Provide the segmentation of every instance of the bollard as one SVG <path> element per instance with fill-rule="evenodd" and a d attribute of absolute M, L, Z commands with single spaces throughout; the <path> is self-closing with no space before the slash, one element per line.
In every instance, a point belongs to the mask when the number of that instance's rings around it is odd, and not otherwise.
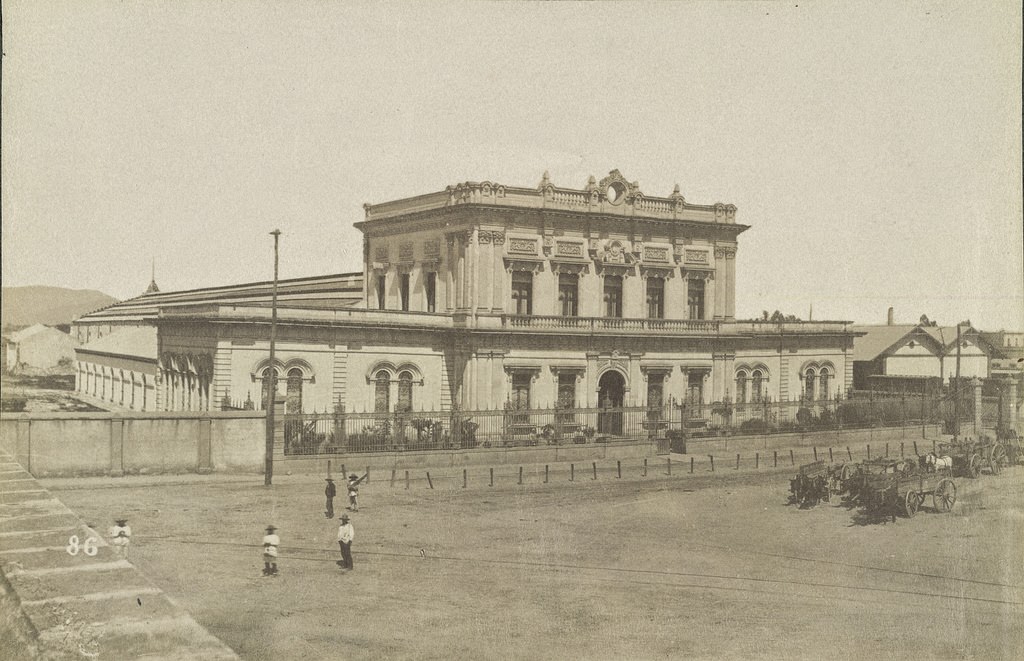
<path fill-rule="evenodd" d="M 740 453 L 736 453 L 736 461 L 734 470 L 738 470 L 740 462 L 740 457 L 741 457 Z"/>
<path fill-rule="evenodd" d="M 694 471 L 694 457 L 691 456 L 690 465 L 690 473 L 692 474 Z"/>
<path fill-rule="evenodd" d="M 405 472 L 405 489 L 408 490 L 410 485 L 410 481 L 409 472 L 407 469 Z"/>
<path fill-rule="evenodd" d="M 916 440 L 914 441 L 913 442 L 914 450 L 914 454 L 919 456 L 917 444 Z"/>
<path fill-rule="evenodd" d="M 574 463 L 570 463 L 570 481 L 574 481 Z"/>
<path fill-rule="evenodd" d="M 431 478 L 429 471 L 427 471 L 426 474 L 427 479 L 429 488 L 433 490 L 433 486 Z"/>
<path fill-rule="evenodd" d="M 818 459 L 816 445 L 815 447 L 814 445 L 813 450 L 814 461 L 817 461 Z"/>
<path fill-rule="evenodd" d="M 467 488 L 467 469 L 463 469 L 463 482 L 462 486 L 463 488 Z"/>
<path fill-rule="evenodd" d="M 715 469 L 714 466 L 714 459 L 713 455 L 709 455 L 710 458 L 711 470 L 713 473 Z"/>
<path fill-rule="evenodd" d="M 773 451 L 773 468 L 777 468 L 777 451 Z"/>
<path fill-rule="evenodd" d="M 833 463 L 833 451 L 831 447 L 829 447 L 829 462 L 832 463 Z"/>
<path fill-rule="evenodd" d="M 644 458 L 643 463 L 643 474 L 642 472 L 643 477 L 647 477 L 647 458 Z"/>
<path fill-rule="evenodd" d="M 549 473 L 549 467 L 550 466 L 546 465 L 545 466 L 544 473 L 545 471 L 544 480 L 544 484 L 548 483 Z"/>
<path fill-rule="evenodd" d="M 792 449 L 790 449 L 789 454 L 790 452 L 791 464 L 791 465 L 795 465 L 795 463 L 794 454 Z"/>
<path fill-rule="evenodd" d="M 389 487 L 393 488 L 396 477 L 396 470 L 392 469 L 389 483 Z"/>
<path fill-rule="evenodd" d="M 518 484 L 521 485 L 523 484 L 523 467 L 521 466 L 519 467 L 518 480 Z"/>
<path fill-rule="evenodd" d="M 597 479 L 597 475 L 596 462 L 592 462 L 593 471 L 593 475 L 592 479 L 595 480 Z"/>
<path fill-rule="evenodd" d="M 852 453 L 849 446 L 847 446 L 848 456 L 850 461 L 852 461 Z"/>
<path fill-rule="evenodd" d="M 671 475 L 671 457 L 667 458 L 667 473 L 670 477 Z"/>
<path fill-rule="evenodd" d="M 867 444 L 867 459 L 870 460 L 871 458 L 871 453 L 870 444 Z"/>
<path fill-rule="evenodd" d="M 490 474 L 490 481 L 489 486 L 492 487 L 494 486 L 494 470 L 492 466 L 489 470 Z"/>
<path fill-rule="evenodd" d="M 621 460 L 617 460 L 617 478 L 621 478 Z"/>
<path fill-rule="evenodd" d="M 755 469 L 759 469 L 759 452 L 755 452 Z"/>

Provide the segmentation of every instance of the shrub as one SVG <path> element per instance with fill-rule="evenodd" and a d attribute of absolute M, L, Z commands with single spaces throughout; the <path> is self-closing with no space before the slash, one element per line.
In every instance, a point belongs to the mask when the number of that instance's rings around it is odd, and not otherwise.
<path fill-rule="evenodd" d="M 766 421 L 760 418 L 754 418 L 743 421 L 740 426 L 740 432 L 747 434 L 763 434 L 768 432 L 768 425 Z"/>
<path fill-rule="evenodd" d="M 24 412 L 27 405 L 27 399 L 23 398 L 12 398 L 0 400 L 0 410 L 7 412 Z"/>

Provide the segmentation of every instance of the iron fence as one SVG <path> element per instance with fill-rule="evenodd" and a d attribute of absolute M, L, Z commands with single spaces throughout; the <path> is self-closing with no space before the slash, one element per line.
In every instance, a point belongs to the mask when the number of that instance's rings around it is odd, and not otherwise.
<path fill-rule="evenodd" d="M 940 423 L 951 433 L 958 415 L 961 422 L 974 419 L 974 399 L 964 394 L 939 396 L 913 394 L 880 397 L 867 393 L 855 393 L 849 398 L 814 401 L 801 401 L 695 404 L 671 400 L 660 407 L 514 409 L 428 412 L 284 414 L 284 454 L 293 455 L 499 448 L 618 442 L 657 442 L 659 452 L 685 447 L 685 438 L 820 432 L 835 430 L 909 426 Z M 960 396 L 959 408 L 952 397 Z"/>

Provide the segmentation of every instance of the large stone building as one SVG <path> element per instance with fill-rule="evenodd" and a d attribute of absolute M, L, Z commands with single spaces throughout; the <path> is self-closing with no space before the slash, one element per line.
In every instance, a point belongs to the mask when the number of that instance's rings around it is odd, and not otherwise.
<path fill-rule="evenodd" d="M 389 411 L 546 407 L 659 406 L 671 399 L 696 403 L 834 398 L 851 388 L 854 332 L 848 322 L 779 323 L 735 320 L 737 238 L 748 226 L 737 223 L 734 205 L 692 205 L 676 190 L 668 197 L 653 197 L 615 171 L 600 181 L 593 178 L 581 189 L 556 187 L 546 174 L 537 187 L 516 187 L 487 182 L 457 184 L 436 192 L 365 207 L 363 273 L 335 277 L 334 285 L 359 295 L 338 295 L 311 303 L 298 296 L 280 300 L 275 364 L 269 362 L 268 284 L 236 286 L 262 288 L 260 297 L 250 300 L 208 295 L 202 300 L 166 299 L 174 294 L 153 294 L 132 300 L 146 309 L 132 321 L 123 320 L 130 301 L 78 320 L 79 335 L 120 316 L 122 323 L 153 324 L 157 329 L 157 406 L 162 409 L 217 408 L 227 400 L 263 407 L 267 370 L 275 369 L 289 411 Z"/>

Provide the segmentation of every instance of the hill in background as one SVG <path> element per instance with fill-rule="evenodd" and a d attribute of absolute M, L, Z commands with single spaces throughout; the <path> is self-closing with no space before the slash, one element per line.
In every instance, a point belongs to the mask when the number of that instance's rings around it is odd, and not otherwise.
<path fill-rule="evenodd" d="M 96 290 L 75 290 L 57 287 L 39 286 L 26 286 L 24 287 L 2 287 L 2 306 L 0 306 L 0 319 L 4 328 L 15 327 L 23 327 L 38 323 L 49 325 L 69 324 L 75 319 L 87 313 L 112 304 L 119 300 Z"/>

